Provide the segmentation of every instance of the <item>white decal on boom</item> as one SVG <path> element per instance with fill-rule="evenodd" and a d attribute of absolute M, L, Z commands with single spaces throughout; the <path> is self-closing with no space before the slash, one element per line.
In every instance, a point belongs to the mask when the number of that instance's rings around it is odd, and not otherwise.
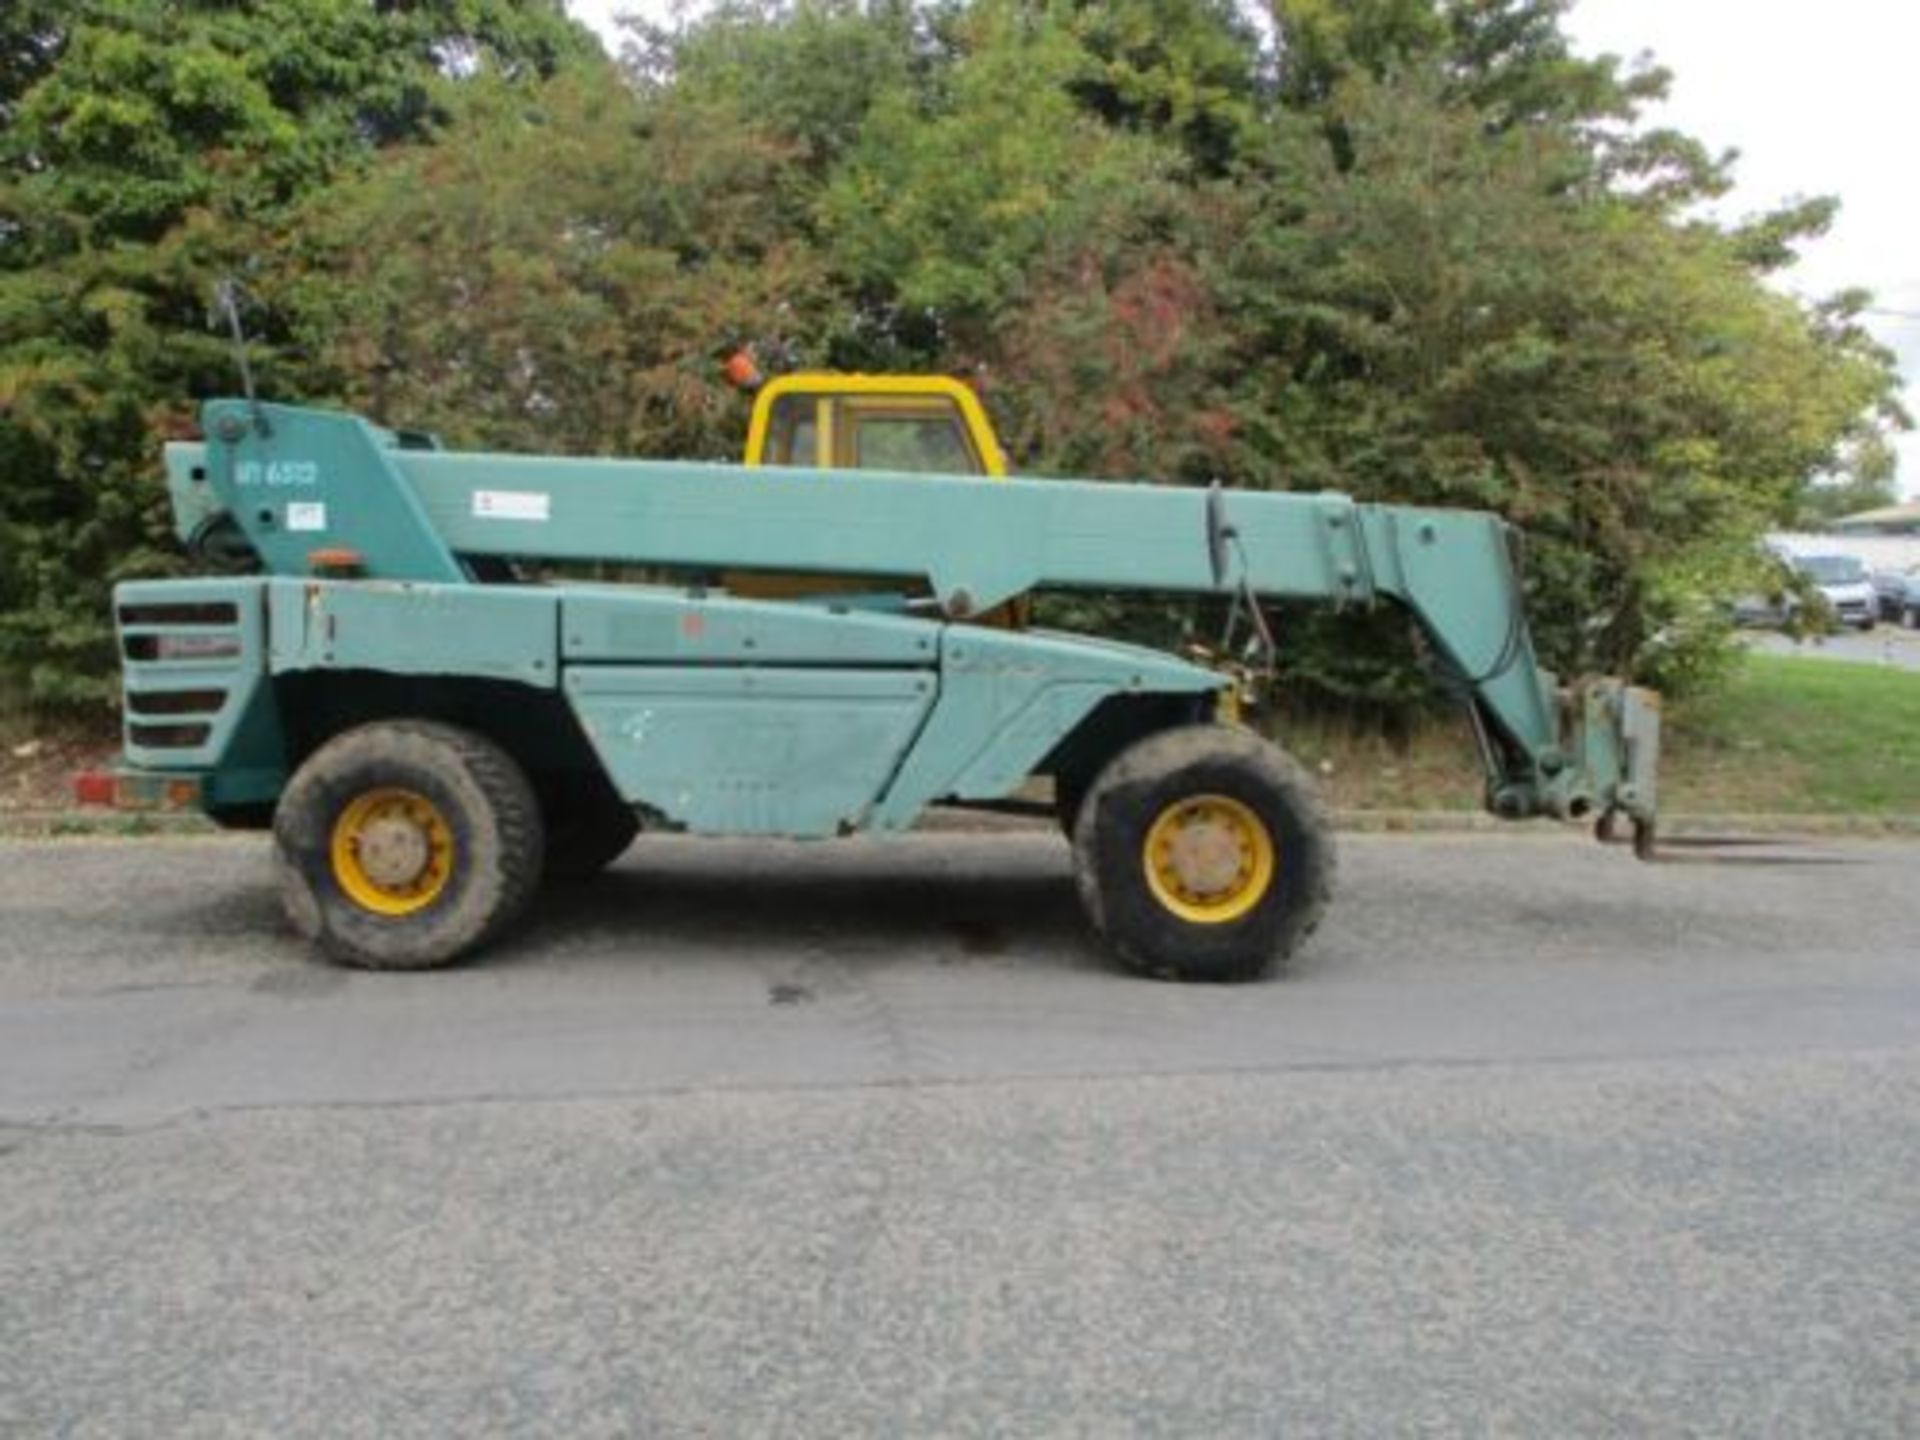
<path fill-rule="evenodd" d="M 472 494 L 472 513 L 475 518 L 543 522 L 550 520 L 550 495 L 542 492 L 498 491 L 478 490 Z"/>

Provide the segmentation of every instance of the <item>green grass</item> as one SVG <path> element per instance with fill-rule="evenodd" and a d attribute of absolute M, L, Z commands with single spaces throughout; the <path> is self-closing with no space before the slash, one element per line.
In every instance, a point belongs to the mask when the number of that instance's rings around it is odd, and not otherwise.
<path fill-rule="evenodd" d="M 1291 716 L 1270 727 L 1273 737 L 1315 775 L 1326 803 L 1339 809 L 1449 811 L 1480 809 L 1484 784 L 1464 715 L 1456 724 L 1437 723 L 1409 737 L 1389 738 L 1376 733 L 1360 733 L 1347 723 Z"/>
<path fill-rule="evenodd" d="M 1864 664 L 1754 655 L 1722 693 L 1673 708 L 1668 717 L 1670 738 L 1663 777 L 1663 807 L 1674 812 L 1771 812 L 1883 816 L 1920 816 L 1920 673 Z"/>
<path fill-rule="evenodd" d="M 1880 819 L 1920 817 L 1920 673 L 1864 664 L 1753 655 L 1724 690 L 1708 698 L 1668 707 L 1663 745 L 1662 809 L 1669 814 L 1822 814 Z M 1280 723 L 1277 738 L 1318 774 L 1327 802 L 1343 809 L 1472 810 L 1480 807 L 1480 775 L 1465 724 L 1438 724 L 1398 744 L 1337 725 L 1309 721 Z"/>

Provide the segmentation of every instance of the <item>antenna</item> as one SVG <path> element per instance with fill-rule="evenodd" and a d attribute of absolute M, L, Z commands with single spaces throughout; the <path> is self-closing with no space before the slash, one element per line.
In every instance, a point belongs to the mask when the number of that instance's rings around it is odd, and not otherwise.
<path fill-rule="evenodd" d="M 259 403 L 247 353 L 246 342 L 240 311 L 244 290 L 232 276 L 224 276 L 217 281 L 215 289 L 215 306 L 226 318 L 245 396 L 252 414 L 255 430 L 263 437 L 270 435 L 271 428 Z"/>

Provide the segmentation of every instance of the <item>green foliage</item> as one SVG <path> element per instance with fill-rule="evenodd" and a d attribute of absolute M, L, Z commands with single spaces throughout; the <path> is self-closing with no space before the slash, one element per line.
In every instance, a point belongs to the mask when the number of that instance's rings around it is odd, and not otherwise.
<path fill-rule="evenodd" d="M 1726 189 L 1729 159 L 1638 119 L 1669 76 L 1569 51 L 1560 0 L 1277 0 L 1272 51 L 1227 0 L 734 0 L 668 27 L 639 27 L 617 74 L 549 3 L 480 0 L 369 7 L 363 0 L 23 0 L 0 25 L 0 674 L 49 703 L 103 693 L 106 581 L 169 564 L 153 461 L 157 441 L 187 428 L 197 398 L 233 387 L 230 361 L 203 314 L 212 278 L 240 270 L 255 298 L 256 366 L 275 394 L 350 404 L 472 444 L 581 452 L 736 453 L 745 407 L 715 383 L 715 357 L 747 341 L 771 368 L 931 369 L 977 378 L 1022 470 L 1270 488 L 1347 488 L 1365 498 L 1494 508 L 1526 533 L 1531 608 L 1546 662 L 1562 670 L 1621 669 L 1684 689 L 1715 684 L 1730 656 L 1723 599 L 1750 582 L 1758 531 L 1884 482 L 1885 429 L 1900 425 L 1891 359 L 1860 328 L 1861 294 L 1805 308 L 1764 284 L 1832 222 L 1832 203 L 1815 199 L 1728 229 L 1699 220 L 1696 203 Z M 1407 710 L 1430 692 L 1397 616 L 1281 614 L 1289 689 L 1334 707 Z M 1163 598 L 1050 600 L 1052 618 L 1174 644 L 1217 640 L 1219 613 Z"/>
<path fill-rule="evenodd" d="M 196 399 L 234 388 L 231 359 L 205 322 L 208 296 L 219 273 L 271 274 L 280 258 L 258 247 L 276 217 L 381 146 L 429 135 L 443 119 L 452 76 L 534 79 L 598 55 L 592 40 L 545 0 L 446 0 L 374 7 L 359 0 L 72 0 L 59 4 L 26 2 L 0 15 L 0 410 L 0 685 L 49 708 L 95 703 L 112 692 L 106 587 L 114 578 L 159 572 L 172 562 L 156 469 L 158 442 L 188 431 Z M 260 317 L 271 338 L 277 318 Z"/>
<path fill-rule="evenodd" d="M 865 6 L 846 0 L 805 0 L 789 5 L 776 0 L 732 0 L 705 13 L 696 25 L 673 31 L 644 26 L 631 74 L 646 101 L 687 106 L 729 123 L 780 137 L 794 147 L 808 177 L 817 181 L 854 145 L 876 100 L 909 87 L 924 68 L 921 46 L 925 38 L 909 6 Z"/>
<path fill-rule="evenodd" d="M 603 71 L 559 79 L 532 98 L 509 84 L 467 82 L 452 104 L 454 123 L 437 143 L 400 149 L 293 213 L 275 297 L 303 351 L 318 361 L 307 388 L 436 430 L 451 443 L 492 448 L 597 453 L 727 454 L 737 451 L 742 407 L 718 382 L 714 350 L 779 306 L 790 306 L 796 332 L 818 327 L 806 299 L 819 283 L 811 253 L 786 241 L 793 215 L 780 199 L 782 169 L 794 161 L 792 149 L 744 127 L 709 127 L 658 104 L 637 115 L 627 90 Z"/>
<path fill-rule="evenodd" d="M 1053 233 L 1084 233 L 1109 206 L 1156 181 L 1160 157 L 1105 127 L 1078 106 L 1069 88 L 1083 71 L 1086 55 L 1066 26 L 1011 5 L 985 4 L 974 9 L 936 99 L 895 88 L 878 95 L 851 150 L 822 193 L 820 214 L 826 244 L 855 293 L 870 302 L 941 317 L 963 344 L 978 344 L 981 324 L 1023 303 L 1027 275 Z"/>
<path fill-rule="evenodd" d="M 1115 0 L 1075 5 L 1065 19 L 1082 54 L 1068 86 L 1077 103 L 1105 125 L 1155 133 L 1178 142 L 1190 160 L 1206 174 L 1224 173 L 1260 120 L 1261 76 L 1250 60 L 1258 41 L 1233 0 Z"/>
<path fill-rule="evenodd" d="M 1801 477 L 1834 461 L 1834 444 L 1886 388 L 1886 372 L 1869 358 L 1827 342 L 1793 304 L 1759 287 L 1726 238 L 1703 226 L 1676 227 L 1646 208 L 1600 196 L 1572 198 L 1557 184 L 1571 139 L 1533 128 L 1487 134 L 1477 114 L 1431 85 L 1351 82 L 1341 94 L 1346 163 L 1298 172 L 1291 200 L 1308 212 L 1303 224 L 1276 230 L 1257 215 L 1249 242 L 1230 251 L 1225 278 L 1236 312 L 1263 329 L 1260 353 L 1295 357 L 1264 411 L 1281 417 L 1271 440 L 1297 483 L 1343 486 L 1364 496 L 1497 509 L 1529 535 L 1540 639 L 1551 662 L 1565 668 L 1683 673 L 1675 652 L 1722 639 L 1679 577 L 1713 573 L 1701 560 L 1739 546 L 1788 509 Z"/>

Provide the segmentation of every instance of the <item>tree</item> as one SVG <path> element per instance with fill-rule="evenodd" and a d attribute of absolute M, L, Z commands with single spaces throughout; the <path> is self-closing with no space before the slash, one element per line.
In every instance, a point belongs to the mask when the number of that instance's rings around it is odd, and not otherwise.
<path fill-rule="evenodd" d="M 0 21 L 0 411 L 0 674 L 7 688 L 43 705 L 99 700 L 112 692 L 106 583 L 169 565 L 162 490 L 152 482 L 158 441 L 189 432 L 196 399 L 233 388 L 231 361 L 205 321 L 215 276 L 259 269 L 259 227 L 380 146 L 432 133 L 452 77 L 531 78 L 595 58 L 598 47 L 549 0 L 441 0 L 373 7 L 354 0 L 90 0 L 54 5 L 28 0 Z M 255 316 L 266 339 L 278 338 L 276 316 Z"/>
<path fill-rule="evenodd" d="M 1154 190 L 1167 168 L 1158 149 L 1104 126 L 1077 106 L 1071 87 L 1083 76 L 1086 54 L 1065 24 L 990 0 L 973 9 L 935 97 L 895 88 L 877 97 L 856 141 L 823 190 L 819 212 L 828 252 L 864 306 L 932 317 L 925 345 L 978 352 L 993 316 L 1024 304 L 1028 270 L 1058 232 L 1083 234 L 1104 224 L 1121 200 Z"/>
<path fill-rule="evenodd" d="M 1068 87 L 1080 104 L 1109 126 L 1148 131 L 1175 141 L 1201 173 L 1219 176 L 1231 168 L 1249 128 L 1258 124 L 1264 76 L 1257 35 L 1233 0 L 1085 0 L 1073 6 L 1068 26 L 1085 55 Z"/>
<path fill-rule="evenodd" d="M 797 148 L 742 123 L 714 124 L 710 106 L 684 107 L 668 95 L 637 98 L 608 72 L 565 75 L 533 92 L 500 83 L 466 84 L 451 105 L 451 122 L 429 142 L 397 148 L 293 214 L 276 292 L 303 349 L 320 362 L 307 387 L 368 411 L 437 430 L 450 442 L 490 448 L 590 453 L 727 456 L 738 452 L 739 403 L 720 383 L 716 355 L 744 336 L 775 344 L 816 334 L 831 322 L 818 257 L 792 239 L 787 170 L 804 162 Z"/>
<path fill-rule="evenodd" d="M 1249 407 L 1247 472 L 1275 463 L 1299 485 L 1338 484 L 1366 496 L 1497 509 L 1528 536 L 1537 629 L 1548 662 L 1565 671 L 1624 670 L 1682 686 L 1714 670 L 1728 652 L 1715 588 L 1737 586 L 1759 530 L 1788 514 L 1802 477 L 1835 464 L 1841 446 L 1892 392 L 1887 359 L 1760 283 L 1741 236 L 1673 216 L 1671 199 L 1566 178 L 1607 173 L 1583 108 L 1520 128 L 1488 123 L 1481 93 L 1451 60 L 1384 79 L 1349 74 L 1302 118 L 1340 117 L 1317 165 L 1290 146 L 1289 188 L 1250 197 L 1246 228 L 1227 231 L 1223 311 L 1245 317 L 1249 364 L 1284 357 L 1269 393 Z M 1351 642 L 1305 650 L 1306 677 L 1338 692 L 1382 697 L 1410 688 Z"/>

